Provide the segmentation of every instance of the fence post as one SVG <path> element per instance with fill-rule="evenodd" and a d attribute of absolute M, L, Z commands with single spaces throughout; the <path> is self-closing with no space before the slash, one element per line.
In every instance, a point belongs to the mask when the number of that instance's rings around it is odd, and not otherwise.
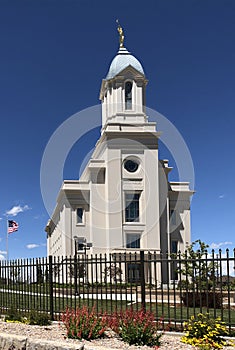
<path fill-rule="evenodd" d="M 77 296 L 78 294 L 78 267 L 77 252 L 75 248 L 74 263 L 74 295 Z"/>
<path fill-rule="evenodd" d="M 49 289 L 49 293 L 50 309 L 50 315 L 52 322 L 54 319 L 54 310 L 53 293 L 53 266 L 52 257 L 50 254 L 49 259 Z"/>
<path fill-rule="evenodd" d="M 142 249 L 140 252 L 140 274 L 141 292 L 141 302 L 142 308 L 145 312 L 146 308 L 146 301 L 145 284 L 144 266 L 144 252 Z"/>

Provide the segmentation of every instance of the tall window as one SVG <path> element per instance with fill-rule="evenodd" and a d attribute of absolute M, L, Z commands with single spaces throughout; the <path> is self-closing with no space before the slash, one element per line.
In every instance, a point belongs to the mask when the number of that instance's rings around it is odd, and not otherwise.
<path fill-rule="evenodd" d="M 140 264 L 136 263 L 128 263 L 127 266 L 127 272 L 128 282 L 132 283 L 135 282 L 139 282 L 140 280 Z"/>
<path fill-rule="evenodd" d="M 178 252 L 178 241 L 173 240 L 172 242 L 171 240 L 171 253 L 177 254 Z"/>
<path fill-rule="evenodd" d="M 171 266 L 171 278 L 172 280 L 176 280 L 177 282 L 178 278 L 178 266 L 176 260 L 173 260 Z M 176 254 L 178 253 L 178 241 L 174 240 L 172 240 L 171 243 L 171 253 Z"/>
<path fill-rule="evenodd" d="M 140 234 L 127 234 L 126 237 L 126 248 L 140 248 Z"/>
<path fill-rule="evenodd" d="M 132 82 L 126 82 L 125 85 L 125 109 L 127 110 L 131 110 L 132 108 Z"/>
<path fill-rule="evenodd" d="M 125 193 L 125 221 L 128 222 L 138 222 L 139 220 L 139 204 L 140 194 L 138 193 Z"/>
<path fill-rule="evenodd" d="M 170 212 L 170 217 L 171 223 L 172 225 L 176 225 L 176 211 L 172 209 Z"/>
<path fill-rule="evenodd" d="M 82 208 L 77 208 L 76 215 L 77 213 L 77 224 L 83 224 L 84 222 L 84 209 Z"/>

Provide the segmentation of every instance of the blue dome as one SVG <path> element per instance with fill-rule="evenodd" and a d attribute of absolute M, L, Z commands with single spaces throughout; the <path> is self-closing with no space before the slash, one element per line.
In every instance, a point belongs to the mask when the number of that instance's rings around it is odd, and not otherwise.
<path fill-rule="evenodd" d="M 140 62 L 124 48 L 120 48 L 117 55 L 115 57 L 111 63 L 107 76 L 106 75 L 106 80 L 111 79 L 114 77 L 124 69 L 130 65 L 131 66 L 139 72 L 144 75 L 144 71 L 142 66 Z"/>

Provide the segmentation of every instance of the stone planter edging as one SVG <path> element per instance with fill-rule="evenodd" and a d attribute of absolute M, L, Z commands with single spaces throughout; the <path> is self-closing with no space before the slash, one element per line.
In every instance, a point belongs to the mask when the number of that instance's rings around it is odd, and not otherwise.
<path fill-rule="evenodd" d="M 36 339 L 30 338 L 23 336 L 0 333 L 0 349 L 3 350 L 83 350 L 85 345 L 81 344 L 69 344 L 61 342 L 57 342 L 53 341 Z"/>

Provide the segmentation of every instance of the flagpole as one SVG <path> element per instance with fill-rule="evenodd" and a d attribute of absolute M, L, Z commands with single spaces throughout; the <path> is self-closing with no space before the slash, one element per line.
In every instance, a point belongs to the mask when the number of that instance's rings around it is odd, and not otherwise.
<path fill-rule="evenodd" d="M 9 236 L 8 229 L 9 225 L 8 220 L 8 215 L 7 217 L 7 227 L 6 236 L 7 234 L 6 239 L 6 253 L 7 251 L 6 257 L 7 262 L 9 258 L 8 243 L 8 234 Z"/>

